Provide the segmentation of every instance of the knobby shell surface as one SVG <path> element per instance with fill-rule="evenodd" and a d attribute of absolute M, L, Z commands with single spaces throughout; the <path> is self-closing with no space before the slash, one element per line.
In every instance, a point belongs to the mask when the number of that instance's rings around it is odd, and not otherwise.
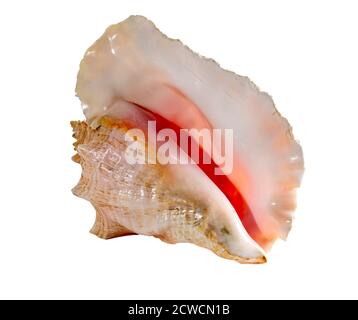
<path fill-rule="evenodd" d="M 218 208 L 205 199 L 189 191 L 176 179 L 169 167 L 156 164 L 129 164 L 125 159 L 124 153 L 128 150 L 129 142 L 125 141 L 126 125 L 119 121 L 108 119 L 103 119 L 99 128 L 93 129 L 84 122 L 71 122 L 76 140 L 74 144 L 77 153 L 72 159 L 82 165 L 82 175 L 80 181 L 73 189 L 74 194 L 91 202 L 96 211 L 96 221 L 91 232 L 104 239 L 132 234 L 139 234 L 153 236 L 169 243 L 189 242 L 208 249 L 222 257 L 245 263 L 260 263 L 265 262 L 265 256 L 257 249 L 252 251 L 253 257 L 245 257 L 245 252 L 241 252 L 239 256 L 230 249 L 230 241 L 236 241 L 235 232 L 230 224 L 222 218 Z"/>

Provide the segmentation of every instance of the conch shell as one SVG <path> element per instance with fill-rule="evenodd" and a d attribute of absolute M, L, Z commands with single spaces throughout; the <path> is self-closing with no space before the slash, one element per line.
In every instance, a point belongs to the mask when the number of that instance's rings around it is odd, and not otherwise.
<path fill-rule="evenodd" d="M 166 37 L 145 17 L 133 16 L 120 23 L 109 27 L 101 37 L 87 51 L 81 63 L 77 81 L 76 92 L 83 105 L 86 122 L 72 122 L 77 153 L 73 159 L 81 164 L 83 170 L 80 182 L 73 190 L 74 194 L 91 202 L 98 214 L 92 232 L 102 238 L 110 238 L 130 234 L 141 234 L 157 237 L 169 243 L 188 242 L 210 249 L 219 256 L 245 263 L 261 263 L 266 261 L 265 254 L 277 238 L 286 238 L 291 227 L 292 213 L 295 208 L 295 190 L 299 186 L 303 172 L 303 160 L 302 149 L 294 139 L 290 125 L 277 111 L 270 96 L 262 92 L 247 78 L 222 69 L 215 61 L 197 55 L 180 42 Z M 166 156 L 148 143 L 149 134 L 139 138 L 131 133 L 133 128 L 148 129 L 147 123 L 152 120 L 161 123 L 163 128 L 192 128 L 212 133 L 217 129 L 233 131 L 233 166 L 230 171 L 223 167 L 221 177 L 214 177 L 204 165 L 192 163 L 176 165 L 171 161 L 167 164 L 154 163 L 131 147 L 134 141 L 148 154 L 158 153 L 159 158 Z M 191 136 L 205 154 L 211 150 L 196 136 Z M 214 146 L 212 152 L 216 156 L 219 152 Z M 138 157 L 144 158 L 146 162 L 138 163 Z M 176 145 L 172 138 L 167 142 Z"/>

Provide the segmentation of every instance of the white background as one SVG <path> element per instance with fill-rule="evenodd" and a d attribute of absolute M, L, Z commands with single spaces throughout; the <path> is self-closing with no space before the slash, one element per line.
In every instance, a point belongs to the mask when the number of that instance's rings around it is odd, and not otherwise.
<path fill-rule="evenodd" d="M 9 1 L 0 3 L 0 107 L 1 121 L 0 186 L 1 190 L 0 229 L 0 298 L 220 298 L 358 298 L 358 257 L 357 252 L 358 230 L 358 142 L 358 75 L 358 7 L 354 1 L 132 1 Z M 276 244 L 266 265 L 243 265 L 219 258 L 209 251 L 187 244 L 169 245 L 153 238 L 135 236 L 104 241 L 88 233 L 94 219 L 94 210 L 87 202 L 72 195 L 70 190 L 79 180 L 80 167 L 70 160 L 73 153 L 70 120 L 84 118 L 74 90 L 79 63 L 87 47 L 97 39 L 108 25 L 126 19 L 131 14 L 142 14 L 153 20 L 162 31 L 171 37 L 179 38 L 195 51 L 218 61 L 223 67 L 248 76 L 261 88 L 272 95 L 280 112 L 288 118 L 304 150 L 306 170 L 299 196 L 295 222 L 288 241 Z"/>

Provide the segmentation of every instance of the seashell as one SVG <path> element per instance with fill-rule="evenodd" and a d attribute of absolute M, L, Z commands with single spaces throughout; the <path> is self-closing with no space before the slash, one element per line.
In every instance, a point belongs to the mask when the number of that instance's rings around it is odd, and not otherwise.
<path fill-rule="evenodd" d="M 295 208 L 295 190 L 300 184 L 303 171 L 303 158 L 301 146 L 295 141 L 288 121 L 279 114 L 270 96 L 260 90 L 247 78 L 222 69 L 215 61 L 199 56 L 177 40 L 169 39 L 158 30 L 152 22 L 141 16 L 132 16 L 122 22 L 109 27 L 105 32 L 86 52 L 80 66 L 77 81 L 76 92 L 83 106 L 86 122 L 72 122 L 77 153 L 72 160 L 80 163 L 83 169 L 81 180 L 73 190 L 74 194 L 91 202 L 96 209 L 97 217 L 92 232 L 103 238 L 108 238 L 130 234 L 140 234 L 154 236 L 170 243 L 188 242 L 210 249 L 219 256 L 245 263 L 260 263 L 266 261 L 265 254 L 277 238 L 285 239 L 291 227 L 292 213 Z M 158 135 L 162 129 L 169 129 L 176 133 L 188 128 L 186 137 L 191 139 L 191 146 L 196 146 L 203 160 L 194 163 L 178 164 L 179 154 L 193 160 L 195 154 L 185 149 L 171 136 L 153 146 L 150 142 L 151 134 Z M 213 138 L 217 130 L 232 130 L 232 166 L 219 165 L 221 150 L 218 146 L 226 144 L 222 136 L 218 138 L 219 143 L 206 144 L 197 132 L 207 132 Z M 176 154 L 166 155 L 163 146 L 175 148 Z M 140 137 L 133 135 L 133 129 L 140 129 L 147 134 Z M 204 159 L 207 154 L 214 164 L 206 164 Z M 152 120 L 158 126 L 154 129 L 148 126 Z M 152 162 L 153 158 L 165 161 Z"/>

